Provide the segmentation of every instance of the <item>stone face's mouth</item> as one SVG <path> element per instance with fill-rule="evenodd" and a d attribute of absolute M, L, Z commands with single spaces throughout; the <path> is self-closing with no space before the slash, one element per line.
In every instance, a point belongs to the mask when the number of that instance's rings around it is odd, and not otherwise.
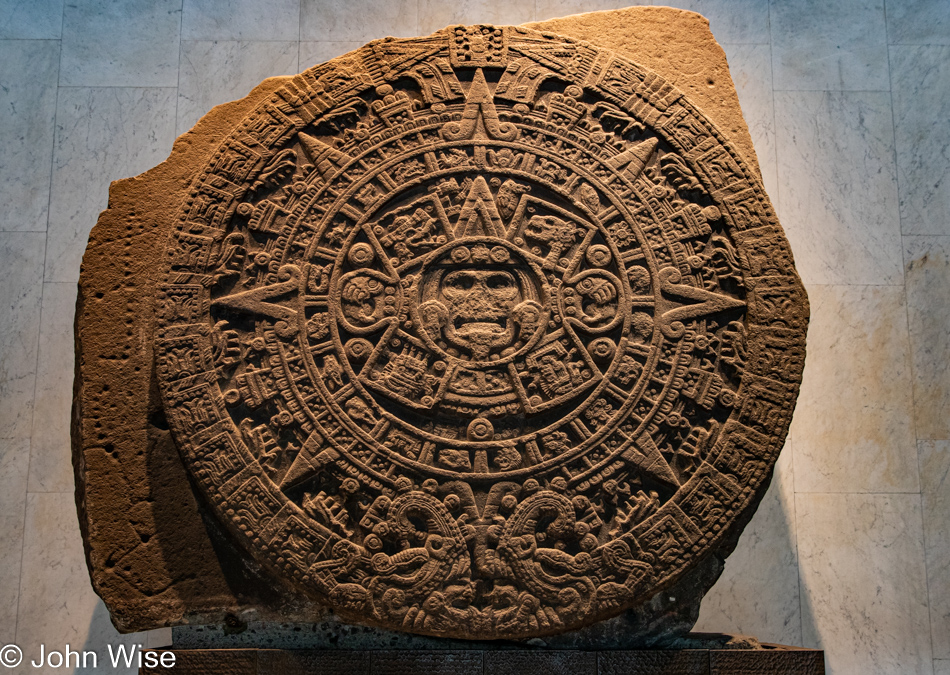
<path fill-rule="evenodd" d="M 451 342 L 470 351 L 475 360 L 486 360 L 492 351 L 506 347 L 514 340 L 515 324 L 506 317 L 490 317 L 480 316 L 476 319 L 456 316 L 446 327 L 446 337 Z"/>
<path fill-rule="evenodd" d="M 481 317 L 477 320 L 470 319 L 463 317 L 456 317 L 453 323 L 456 334 L 463 335 L 492 333 L 499 334 L 507 332 L 509 323 L 507 317 L 491 318 Z"/>

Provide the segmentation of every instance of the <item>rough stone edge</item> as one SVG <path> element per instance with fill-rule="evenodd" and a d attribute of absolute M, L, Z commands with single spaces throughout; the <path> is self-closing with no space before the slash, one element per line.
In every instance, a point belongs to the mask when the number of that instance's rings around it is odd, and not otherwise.
<path fill-rule="evenodd" d="M 174 209 L 156 208 L 148 218 L 147 229 L 130 235 L 122 232 L 143 202 L 159 206 L 163 202 L 177 204 L 187 195 L 197 167 L 234 125 L 227 120 L 241 119 L 290 78 L 277 77 L 266 79 L 241 100 L 219 105 L 203 117 L 191 130 L 176 138 L 168 160 L 141 174 L 110 184 L 108 208 L 102 212 L 91 232 L 80 271 L 74 328 L 76 357 L 71 429 L 72 458 L 76 484 L 75 494 L 86 559 L 93 588 L 108 605 L 114 626 L 121 632 L 133 632 L 171 625 L 184 621 L 186 614 L 200 614 L 204 607 L 185 606 L 177 594 L 153 602 L 147 599 L 132 602 L 109 591 L 99 575 L 105 575 L 112 551 L 96 549 L 106 536 L 116 536 L 119 524 L 90 519 L 86 499 L 96 499 L 103 485 L 89 484 L 85 477 L 108 459 L 112 438 L 99 440 L 92 428 L 83 428 L 88 413 L 105 405 L 117 405 L 119 412 L 111 416 L 135 421 L 125 429 L 125 440 L 146 450 L 171 449 L 175 460 L 181 463 L 166 428 L 147 418 L 148 399 L 159 400 L 155 390 L 153 353 L 147 337 L 152 333 L 155 270 L 139 275 L 139 289 L 117 278 L 118 269 L 103 275 L 119 248 L 139 238 L 138 249 L 160 255 L 172 225 Z M 135 294 L 140 303 L 132 329 L 140 340 L 139 351 L 131 354 L 128 365 L 121 374 L 130 389 L 135 389 L 147 401 L 122 401 L 118 392 L 98 403 L 92 390 L 110 380 L 115 371 L 104 372 L 103 345 L 97 344 L 94 334 L 111 328 L 117 335 L 126 328 L 115 312 L 91 311 L 90 304 L 109 299 L 109 293 L 119 295 Z M 104 499 L 123 500 L 138 496 L 130 479 L 135 469 L 144 470 L 145 459 L 138 467 L 112 466 L 126 485 L 117 487 Z M 206 606 L 216 615 L 220 607 L 237 604 L 237 599 L 217 580 L 209 579 L 211 593 Z M 90 277 L 85 270 L 95 266 L 98 275 Z M 88 312 L 96 323 L 82 320 Z M 120 306 L 122 297 L 111 303 Z M 96 294 L 106 294 L 100 301 Z"/>
<path fill-rule="evenodd" d="M 108 462 L 106 448 L 91 440 L 92 430 L 83 428 L 84 414 L 94 407 L 88 391 L 105 380 L 99 367 L 85 367 L 95 345 L 86 339 L 91 327 L 80 320 L 100 289 L 130 292 L 133 288 L 120 282 L 115 289 L 107 289 L 115 274 L 89 279 L 84 271 L 95 262 L 100 266 L 122 245 L 128 247 L 134 239 L 153 243 L 146 249 L 158 253 L 163 247 L 175 211 L 159 209 L 149 222 L 151 229 L 128 235 L 121 230 L 136 219 L 135 206 L 150 201 L 157 205 L 180 202 L 187 193 L 196 169 L 227 133 L 263 99 L 292 78 L 280 77 L 266 79 L 243 99 L 215 107 L 188 132 L 176 139 L 168 160 L 139 176 L 112 182 L 108 206 L 93 228 L 81 270 L 76 319 L 76 368 L 72 429 L 73 462 L 76 475 L 76 497 L 87 562 L 93 586 L 109 607 L 113 622 L 122 633 L 182 624 L 222 623 L 228 614 L 254 604 L 232 594 L 222 578 L 210 578 L 201 603 L 190 597 L 187 607 L 173 586 L 165 598 L 132 600 L 111 594 L 98 575 L 109 562 L 95 546 L 103 523 L 90 521 L 86 503 L 100 485 L 90 490 L 86 480 L 90 464 Z M 758 178 L 762 177 L 724 53 L 709 30 L 708 20 L 696 13 L 663 7 L 633 7 L 587 13 L 523 25 L 529 28 L 587 41 L 625 56 L 660 74 L 681 91 L 736 145 Z M 142 336 L 151 333 L 151 305 L 156 280 L 153 272 L 140 278 L 140 303 L 136 308 L 133 333 Z M 142 448 L 174 450 L 167 432 L 140 415 L 130 433 Z M 140 337 L 140 351 L 128 360 L 141 364 L 139 374 L 129 378 L 139 384 L 138 392 L 154 394 L 152 353 L 146 338 Z M 720 576 L 725 555 L 714 554 L 693 571 L 706 592 Z M 682 606 L 667 606 L 686 630 L 697 620 L 699 601 Z M 722 548 L 730 553 L 755 509 L 750 506 Z M 604 625 L 605 637 L 626 625 L 628 631 L 640 622 L 624 615 L 604 623 L 619 623 L 613 630 Z M 124 474 L 129 494 L 135 495 L 135 484 L 128 481 L 130 471 L 116 465 L 112 470 Z M 131 408 L 115 394 L 103 399 L 127 412 Z M 124 326 L 114 314 L 106 314 L 120 331 Z M 771 472 L 762 487 L 756 507 L 771 479 Z M 657 595 L 673 595 L 681 584 Z M 202 509 L 192 494 L 196 517 Z M 686 68 L 691 62 L 700 64 L 691 71 Z M 94 315 L 102 328 L 102 313 Z"/>

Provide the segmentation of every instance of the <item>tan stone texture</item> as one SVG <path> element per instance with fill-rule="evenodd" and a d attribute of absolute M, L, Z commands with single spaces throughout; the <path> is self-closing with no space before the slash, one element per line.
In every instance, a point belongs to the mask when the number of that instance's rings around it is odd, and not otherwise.
<path fill-rule="evenodd" d="M 694 12 L 665 7 L 631 7 L 622 9 L 592 12 L 525 24 L 528 28 L 555 33 L 592 43 L 620 54 L 657 73 L 679 90 L 705 114 L 739 151 L 757 174 L 761 174 L 749 131 L 743 116 L 724 52 L 711 33 L 707 19 Z"/>
<path fill-rule="evenodd" d="M 348 620 L 436 636 L 529 638 L 581 627 L 638 606 L 638 627 L 676 613 L 667 629 L 683 631 L 766 488 L 790 419 L 801 375 L 808 305 L 768 199 L 723 53 L 700 15 L 666 8 L 634 8 L 551 20 L 518 29 L 447 29 L 450 57 L 428 62 L 442 88 L 413 107 L 375 71 L 347 71 L 347 55 L 336 61 L 343 79 L 355 73 L 372 104 L 355 113 L 326 70 L 265 81 L 243 100 L 217 107 L 177 141 L 169 161 L 137 177 L 115 182 L 84 256 L 76 323 L 77 355 L 73 437 L 79 511 L 92 579 L 121 631 L 212 621 L 248 608 L 263 619 L 318 620 L 327 605 Z M 613 137 L 616 156 L 600 161 L 620 173 L 687 233 L 654 248 L 667 261 L 641 263 L 617 231 L 582 225 L 580 202 L 609 224 L 609 194 L 592 178 L 569 183 L 569 163 L 553 155 L 523 170 L 511 163 L 515 122 L 530 130 L 534 69 L 563 67 L 574 48 L 556 36 L 592 43 L 586 88 L 602 98 L 582 104 L 580 87 L 546 95 L 534 134 L 566 139 L 574 110 L 583 110 L 584 138 Z M 278 231 L 281 214 L 339 177 L 334 170 L 351 159 L 341 149 L 364 158 L 361 168 L 396 197 L 376 216 L 374 233 L 354 239 L 352 224 L 382 201 L 332 207 L 340 218 L 299 244 L 325 264 L 292 266 L 292 241 Z M 458 184 L 419 184 L 406 159 L 378 179 L 368 134 L 406 133 L 403 123 L 422 107 L 441 141 L 416 162 Z M 338 147 L 331 150 L 311 126 L 280 154 L 264 154 L 287 115 L 313 119 L 324 107 L 345 116 L 376 115 L 385 123 L 365 134 L 340 122 Z M 219 166 L 251 147 L 242 198 L 204 211 L 230 189 Z M 410 76 L 404 56 L 423 42 L 373 42 L 377 62 Z M 389 461 L 349 457 L 376 442 L 368 437 L 341 452 L 340 440 L 371 433 L 387 441 Z M 535 55 L 502 71 L 482 52 L 504 58 L 515 44 Z M 643 80 L 635 96 L 590 65 Z M 418 387 L 393 374 L 401 365 L 422 358 Z M 664 113 L 674 120 L 661 147 L 649 135 Z M 234 218 L 253 223 L 227 237 L 211 234 Z M 682 598 L 665 605 L 654 596 L 664 587 Z M 602 50 L 611 50 L 661 76 L 656 78 Z M 325 86 L 320 102 L 299 92 Z M 646 355 L 650 344 L 672 371 Z M 494 383 L 511 373 L 510 391 Z M 295 338 L 314 355 L 300 358 Z M 632 435 L 644 416 L 654 421 Z"/>

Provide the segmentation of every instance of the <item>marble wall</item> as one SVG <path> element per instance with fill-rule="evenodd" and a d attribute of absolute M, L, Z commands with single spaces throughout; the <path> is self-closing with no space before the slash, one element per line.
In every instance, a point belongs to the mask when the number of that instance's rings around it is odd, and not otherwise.
<path fill-rule="evenodd" d="M 768 188 L 790 239 L 812 302 L 809 354 L 799 407 L 772 488 L 703 607 L 698 629 L 752 633 L 762 640 L 824 648 L 830 674 L 950 675 L 950 108 L 950 1 L 933 0 L 679 0 L 673 4 L 705 14 L 727 54 Z M 119 637 L 88 583 L 73 501 L 68 432 L 72 374 L 72 310 L 81 255 L 88 232 L 106 203 L 109 181 L 141 172 L 164 159 L 175 137 L 215 104 L 241 97 L 265 76 L 290 74 L 384 35 L 420 35 L 454 22 L 515 23 L 626 5 L 613 0 L 33 0 L 0 0 L 0 435 L 0 644 L 16 641 L 29 652 L 39 643 L 103 650 L 106 643 L 163 644 L 167 631 Z"/>

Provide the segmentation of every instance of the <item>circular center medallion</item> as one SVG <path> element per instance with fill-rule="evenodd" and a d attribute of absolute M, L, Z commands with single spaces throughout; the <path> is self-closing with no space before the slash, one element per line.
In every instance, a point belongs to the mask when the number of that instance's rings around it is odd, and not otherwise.
<path fill-rule="evenodd" d="M 251 556 L 291 586 L 353 619 L 420 633 L 481 638 L 534 636 L 576 628 L 635 606 L 673 583 L 706 554 L 732 541 L 764 490 L 788 425 L 801 374 L 807 306 L 782 234 L 758 179 L 702 115 L 656 74 L 590 45 L 521 30 L 476 26 L 451 29 L 422 40 L 382 40 L 291 79 L 227 137 L 197 178 L 168 249 L 157 331 L 159 378 L 166 412 L 186 464 L 213 509 Z"/>

